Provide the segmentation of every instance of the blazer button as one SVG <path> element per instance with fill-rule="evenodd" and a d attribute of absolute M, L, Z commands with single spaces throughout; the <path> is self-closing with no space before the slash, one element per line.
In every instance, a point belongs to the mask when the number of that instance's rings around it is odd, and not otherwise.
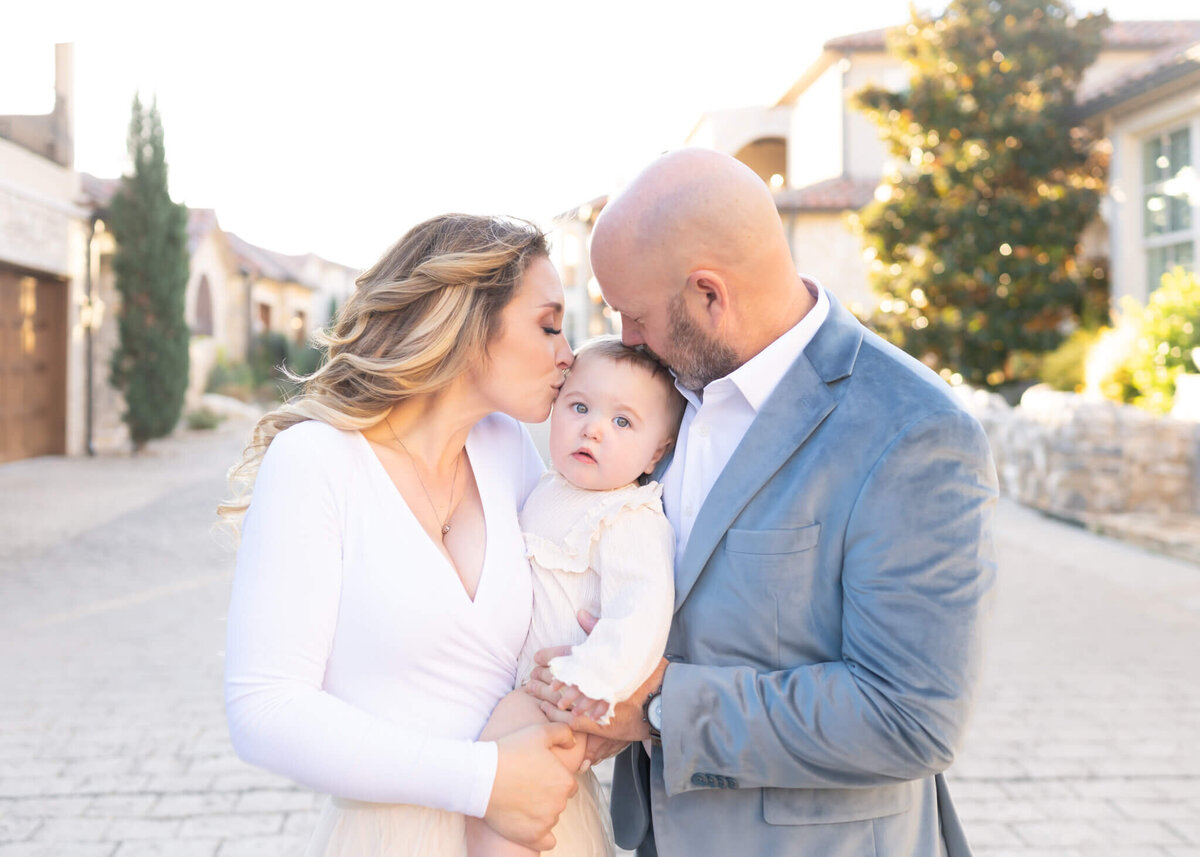
<path fill-rule="evenodd" d="M 705 774 L 699 773 L 695 773 L 691 779 L 692 784 L 700 787 L 705 786 L 707 782 Z"/>

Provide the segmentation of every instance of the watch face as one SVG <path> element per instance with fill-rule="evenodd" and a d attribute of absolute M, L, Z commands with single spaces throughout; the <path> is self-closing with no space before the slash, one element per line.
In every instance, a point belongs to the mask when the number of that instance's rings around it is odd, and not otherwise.
<path fill-rule="evenodd" d="M 661 731 L 662 723 L 662 697 L 660 693 L 652 700 L 647 713 L 647 719 L 654 728 Z"/>

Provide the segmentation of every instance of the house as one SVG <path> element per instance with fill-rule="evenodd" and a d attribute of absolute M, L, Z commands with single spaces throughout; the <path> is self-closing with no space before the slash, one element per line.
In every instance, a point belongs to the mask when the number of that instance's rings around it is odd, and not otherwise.
<path fill-rule="evenodd" d="M 1080 117 L 1096 126 L 1111 146 L 1108 194 L 1103 202 L 1102 215 L 1107 224 L 1113 299 L 1130 296 L 1144 303 L 1165 272 L 1176 266 L 1195 271 L 1200 239 L 1200 69 L 1200 33 L 1188 27 L 1191 40 L 1173 44 L 1112 77 L 1081 88 L 1077 102 Z"/>
<path fill-rule="evenodd" d="M 883 28 L 832 39 L 774 105 L 705 113 L 686 140 L 688 144 L 714 148 L 740 158 L 772 186 L 798 268 L 816 277 L 856 312 L 874 305 L 860 239 L 851 233 L 845 216 L 870 202 L 890 157 L 876 126 L 851 104 L 853 95 L 870 84 L 896 91 L 907 86 L 907 71 L 886 49 Z M 1200 130 L 1195 124 L 1199 106 L 1189 114 L 1184 109 L 1189 97 L 1194 105 L 1200 90 L 1193 82 L 1190 96 L 1178 94 L 1185 81 L 1186 54 L 1200 37 L 1200 21 L 1115 21 L 1105 32 L 1103 49 L 1081 83 L 1080 97 L 1095 119 L 1133 137 L 1114 141 L 1120 160 L 1106 217 L 1129 211 L 1132 200 L 1153 202 L 1161 190 L 1176 208 L 1192 173 L 1155 173 L 1152 182 L 1139 177 L 1144 135 L 1167 134 L 1148 146 L 1183 146 L 1178 132 L 1187 124 L 1191 147 L 1197 146 Z M 1148 228 L 1139 214 L 1107 232 L 1102 227 L 1084 236 L 1085 256 L 1101 254 L 1109 243 L 1118 263 L 1113 268 L 1115 292 L 1144 295 L 1150 262 L 1138 261 L 1152 257 L 1159 266 L 1181 260 L 1194 244 L 1200 218 L 1190 217 L 1185 228 L 1179 216 L 1162 227 L 1160 213 L 1153 228 L 1166 230 L 1140 240 L 1138 230 Z M 1145 98 L 1171 100 L 1157 113 L 1145 106 Z M 1156 95 L 1141 93 L 1144 86 L 1154 86 Z M 1187 165 L 1200 163 L 1193 154 Z M 1136 250 L 1123 247 L 1141 242 Z"/>
<path fill-rule="evenodd" d="M 116 246 L 104 220 L 119 182 L 75 171 L 73 160 L 73 50 L 69 43 L 55 46 L 55 104 L 47 115 L 0 115 L 0 463 L 49 454 L 77 454 L 128 448 L 128 431 L 122 420 L 123 396 L 108 384 L 110 358 L 118 342 L 116 315 L 120 302 L 111 265 Z M 186 320 L 191 331 L 189 403 L 196 402 L 218 357 L 234 362 L 245 360 L 254 335 L 271 331 L 300 343 L 328 320 L 331 307 L 344 301 L 353 290 L 358 270 L 311 255 L 286 255 L 257 246 L 221 229 L 213 210 L 190 209 L 188 221 L 189 277 L 186 296 Z"/>
<path fill-rule="evenodd" d="M 188 402 L 193 405 L 204 391 L 209 374 L 219 359 L 232 363 L 245 362 L 257 337 L 267 333 L 280 334 L 299 346 L 307 342 L 312 333 L 329 322 L 333 307 L 340 306 L 353 291 L 358 270 L 311 254 L 288 255 L 257 246 L 221 228 L 214 209 L 189 209 L 187 227 L 190 264 L 185 300 L 185 319 L 191 333 Z M 118 299 L 112 275 L 111 257 L 116 248 L 109 233 L 103 230 L 103 218 L 107 216 L 111 199 L 119 187 L 119 180 L 100 178 L 82 173 L 82 201 L 100 228 L 95 235 L 99 299 L 112 311 Z M 107 355 L 116 345 L 115 330 L 101 332 L 102 348 Z M 110 389 L 96 392 L 101 398 L 115 394 Z"/>
<path fill-rule="evenodd" d="M 547 232 L 550 246 L 551 260 L 560 274 L 563 283 L 565 304 L 563 328 L 569 343 L 576 346 L 595 336 L 612 332 L 614 325 L 613 311 L 605 304 L 591 269 L 588 242 L 593 226 L 608 200 L 608 195 L 601 195 L 553 217 Z"/>
<path fill-rule="evenodd" d="M 69 44 L 55 46 L 55 104 L 48 115 L 0 115 L 0 463 L 40 455 L 82 451 L 84 439 L 86 373 L 84 366 L 87 287 L 83 251 L 87 212 L 76 203 L 80 182 L 73 168 L 73 53 Z"/>

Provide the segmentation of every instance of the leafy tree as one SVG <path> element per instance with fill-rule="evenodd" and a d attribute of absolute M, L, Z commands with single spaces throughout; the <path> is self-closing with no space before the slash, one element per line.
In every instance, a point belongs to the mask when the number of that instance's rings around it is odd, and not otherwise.
<path fill-rule="evenodd" d="M 135 451 L 142 449 L 149 440 L 169 434 L 179 420 L 188 383 L 189 365 L 189 333 L 185 319 L 185 295 L 189 269 L 186 208 L 170 200 L 162 125 L 156 102 L 145 108 L 135 95 L 128 135 L 128 150 L 133 172 L 124 176 L 111 204 L 110 225 L 117 245 L 113 265 L 121 301 L 118 317 L 119 343 L 111 358 L 111 384 L 125 394 L 126 410 L 122 417 L 128 425 Z"/>
<path fill-rule="evenodd" d="M 914 12 L 910 24 L 889 34 L 889 49 L 903 60 L 910 73 L 910 88 L 898 94 L 871 87 L 857 94 L 857 102 L 879 125 L 897 162 L 885 176 L 874 201 L 857 216 L 872 262 L 871 279 L 881 303 L 872 321 L 881 333 L 948 376 L 957 371 L 968 381 L 994 386 L 1032 375 L 1038 367 L 1030 355 L 1054 349 L 1092 303 L 1105 304 L 1107 284 L 1102 269 L 1077 264 L 1079 234 L 1096 213 L 1106 164 L 1086 130 L 1073 124 L 1074 90 L 1099 51 L 1108 19 L 1104 13 L 1077 20 L 1063 0 L 953 0 L 939 19 Z"/>

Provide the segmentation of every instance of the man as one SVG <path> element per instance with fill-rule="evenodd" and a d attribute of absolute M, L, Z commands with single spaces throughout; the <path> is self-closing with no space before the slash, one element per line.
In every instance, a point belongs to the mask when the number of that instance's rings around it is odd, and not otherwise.
<path fill-rule="evenodd" d="M 617 706 L 611 726 L 600 728 L 584 714 L 555 713 L 596 736 L 594 756 L 634 741 L 615 761 L 612 811 L 617 842 L 644 855 L 931 855 L 970 853 L 941 775 L 961 744 L 978 678 L 982 621 L 995 573 L 991 530 L 997 485 L 985 435 L 933 372 L 868 332 L 823 289 L 797 275 L 770 192 L 755 174 L 731 157 L 700 149 L 662 156 L 604 209 L 593 234 L 592 261 L 603 295 L 621 315 L 624 342 L 645 345 L 671 367 L 689 402 L 675 453 L 663 476 L 665 509 L 677 532 L 676 609 L 665 659 L 633 698 Z M 546 700 L 591 710 L 572 688 L 561 694 L 540 669 L 534 689 Z"/>

